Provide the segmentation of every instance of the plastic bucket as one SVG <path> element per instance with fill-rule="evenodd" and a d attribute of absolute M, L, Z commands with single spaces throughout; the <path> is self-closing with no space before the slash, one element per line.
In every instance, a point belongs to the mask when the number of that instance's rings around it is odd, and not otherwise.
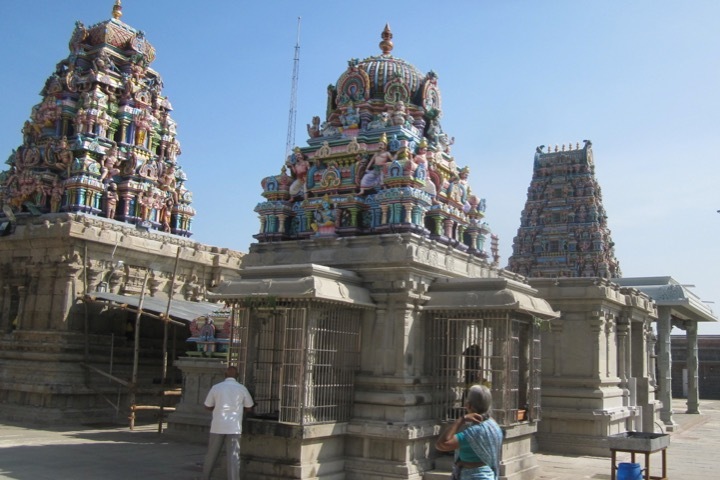
<path fill-rule="evenodd" d="M 617 469 L 617 480 L 642 480 L 642 472 L 641 465 L 636 463 L 619 463 Z"/>

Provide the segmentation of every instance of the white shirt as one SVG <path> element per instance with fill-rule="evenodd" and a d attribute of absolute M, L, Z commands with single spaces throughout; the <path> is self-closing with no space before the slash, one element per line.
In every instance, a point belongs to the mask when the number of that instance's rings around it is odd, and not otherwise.
<path fill-rule="evenodd" d="M 214 407 L 210 432 L 217 434 L 241 434 L 242 430 L 242 421 L 244 408 L 249 408 L 253 406 L 254 402 L 249 392 L 246 387 L 238 382 L 233 378 L 226 378 L 224 381 L 214 385 L 210 390 L 204 403 L 208 407 Z"/>

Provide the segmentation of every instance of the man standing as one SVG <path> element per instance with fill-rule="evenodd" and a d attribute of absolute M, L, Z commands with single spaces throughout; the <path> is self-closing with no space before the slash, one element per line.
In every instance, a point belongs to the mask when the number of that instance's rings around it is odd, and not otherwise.
<path fill-rule="evenodd" d="M 213 412 L 213 417 L 210 431 L 208 451 L 205 458 L 203 469 L 202 480 L 209 480 L 216 461 L 224 444 L 226 449 L 228 480 L 239 480 L 240 444 L 240 439 L 242 428 L 243 411 L 249 412 L 254 403 L 252 398 L 246 387 L 236 380 L 238 373 L 237 368 L 230 366 L 225 370 L 225 380 L 213 386 L 209 392 L 204 403 L 205 407 Z"/>

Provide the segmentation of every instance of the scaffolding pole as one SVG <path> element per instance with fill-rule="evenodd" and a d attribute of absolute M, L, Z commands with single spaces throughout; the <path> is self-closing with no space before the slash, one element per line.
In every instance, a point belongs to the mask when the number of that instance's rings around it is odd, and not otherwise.
<path fill-rule="evenodd" d="M 147 268 L 144 278 L 137 312 L 135 320 L 135 328 L 133 366 L 130 393 L 130 430 L 134 430 L 135 418 L 135 408 L 139 357 L 140 343 L 140 327 L 143 305 L 147 282 L 149 276 L 150 270 Z"/>
<path fill-rule="evenodd" d="M 168 295 L 168 301 L 163 319 L 164 327 L 163 343 L 162 370 L 161 380 L 160 401 L 158 420 L 158 433 L 162 433 L 163 428 L 164 406 L 166 384 L 168 365 L 168 340 L 169 314 L 172 302 L 181 249 L 178 245 L 174 268 L 171 280 L 170 289 Z"/>

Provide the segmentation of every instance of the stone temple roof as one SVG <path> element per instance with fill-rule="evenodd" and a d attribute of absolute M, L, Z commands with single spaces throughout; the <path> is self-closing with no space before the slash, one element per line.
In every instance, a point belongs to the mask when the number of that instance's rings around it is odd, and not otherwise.
<path fill-rule="evenodd" d="M 112 18 L 98 23 L 86 29 L 81 22 L 76 22 L 76 29 L 69 44 L 72 52 L 73 45 L 82 43 L 90 47 L 112 46 L 122 51 L 134 51 L 144 56 L 148 63 L 152 62 L 155 58 L 155 49 L 145 38 L 144 32 L 137 30 L 121 21 L 122 9 L 120 0 L 116 0 L 112 13 Z"/>
<path fill-rule="evenodd" d="M 622 286 L 635 288 L 650 296 L 658 306 L 666 306 L 672 308 L 674 316 L 687 320 L 710 322 L 717 322 L 718 320 L 711 308 L 689 289 L 690 286 L 681 284 L 671 276 L 658 276 L 656 277 L 644 277 L 622 278 L 613 279 L 612 281 Z"/>

